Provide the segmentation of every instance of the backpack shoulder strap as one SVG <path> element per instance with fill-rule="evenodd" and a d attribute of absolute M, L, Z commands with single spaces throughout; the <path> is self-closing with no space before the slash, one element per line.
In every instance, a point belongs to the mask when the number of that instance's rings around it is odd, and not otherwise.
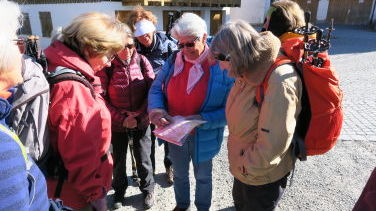
<path fill-rule="evenodd" d="M 146 70 L 144 61 L 141 57 L 143 56 L 140 54 L 138 54 L 136 60 L 137 64 L 140 68 L 140 70 L 144 78 L 146 78 L 147 73 Z"/>
<path fill-rule="evenodd" d="M 72 81 L 76 81 L 81 83 L 90 89 L 91 95 L 94 97 L 92 98 L 96 98 L 94 89 L 93 85 L 89 82 L 83 74 L 77 71 L 64 67 L 58 66 L 54 72 L 47 73 L 47 79 L 51 87 L 53 85 L 63 81 L 67 81 L 71 80 Z"/>
<path fill-rule="evenodd" d="M 281 57 L 277 57 L 276 61 L 270 66 L 263 80 L 260 85 L 256 88 L 256 96 L 255 103 L 260 110 L 261 108 L 261 106 L 264 100 L 264 96 L 266 92 L 268 86 L 268 82 L 272 72 L 278 67 L 284 64 L 292 63 L 292 60 L 285 56 L 279 56 Z"/>

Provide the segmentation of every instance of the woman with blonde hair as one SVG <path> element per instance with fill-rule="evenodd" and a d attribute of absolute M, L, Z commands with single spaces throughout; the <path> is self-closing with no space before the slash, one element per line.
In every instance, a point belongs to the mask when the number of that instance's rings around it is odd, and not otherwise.
<path fill-rule="evenodd" d="M 50 205 L 47 196 L 47 188 L 45 179 L 42 173 L 27 152 L 18 136 L 9 128 L 5 122 L 5 118 L 9 115 L 11 108 L 9 101 L 13 96 L 9 89 L 23 82 L 21 71 L 23 61 L 22 56 L 17 45 L 16 32 L 21 26 L 22 14 L 20 8 L 16 3 L 5 0 L 0 0 L 0 93 L 0 185 L 1 192 L 0 196 L 0 210 L 48 210 Z"/>
<path fill-rule="evenodd" d="M 123 24 L 103 13 L 92 12 L 83 14 L 77 17 L 63 30 L 59 40 L 55 40 L 45 51 L 49 65 L 49 71 L 67 71 L 80 76 L 81 81 L 73 80 L 65 80 L 55 84 L 51 88 L 51 101 L 49 111 L 50 142 L 54 150 L 54 156 L 60 157 L 66 176 L 62 182 L 60 166 L 53 166 L 59 171 L 59 175 L 48 175 L 48 192 L 50 197 L 59 197 L 64 200 L 64 204 L 76 210 L 92 210 L 103 211 L 107 209 L 106 196 L 112 182 L 112 157 L 108 152 L 111 142 L 111 116 L 101 95 L 102 91 L 99 77 L 95 76 L 96 72 L 110 66 L 115 54 L 123 49 L 125 45 L 126 35 Z"/>
<path fill-rule="evenodd" d="M 301 8 L 296 2 L 289 0 L 280 0 L 272 3 L 272 4 L 266 14 L 262 31 L 270 31 L 276 36 L 280 38 L 281 42 L 289 38 L 303 36 L 295 33 L 294 34 L 294 30 L 305 25 L 304 12 Z"/>
<path fill-rule="evenodd" d="M 295 160 L 292 153 L 292 141 L 298 116 L 301 110 L 302 82 L 294 68 L 290 63 L 275 67 L 273 64 L 279 59 L 281 43 L 278 38 L 269 32 L 259 34 L 254 28 L 244 21 L 241 20 L 225 24 L 216 35 L 211 45 L 211 52 L 220 63 L 221 68 L 228 70 L 230 74 L 236 78 L 235 84 L 230 93 L 226 105 L 226 114 L 229 132 L 228 143 L 228 155 L 230 170 L 234 177 L 233 196 L 236 210 L 240 211 L 257 210 L 274 210 L 286 187 L 287 177 L 294 166 Z M 271 71 L 262 106 L 256 103 L 256 91 L 270 69 Z"/>

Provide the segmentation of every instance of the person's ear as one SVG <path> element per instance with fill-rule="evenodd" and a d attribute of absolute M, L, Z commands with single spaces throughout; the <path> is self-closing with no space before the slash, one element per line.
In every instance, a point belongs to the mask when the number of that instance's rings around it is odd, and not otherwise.
<path fill-rule="evenodd" d="M 90 56 L 90 54 L 87 48 L 86 47 L 83 51 L 83 55 L 85 58 L 89 58 Z"/>
<path fill-rule="evenodd" d="M 207 39 L 207 35 L 206 32 L 203 36 L 202 43 L 205 44 Z"/>

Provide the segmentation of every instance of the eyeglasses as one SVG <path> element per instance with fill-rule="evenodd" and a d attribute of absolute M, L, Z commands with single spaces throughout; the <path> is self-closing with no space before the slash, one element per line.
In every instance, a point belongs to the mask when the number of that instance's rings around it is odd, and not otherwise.
<path fill-rule="evenodd" d="M 111 55 L 106 55 L 106 57 L 108 60 L 108 62 L 110 62 L 115 59 L 116 55 L 117 54 L 109 54 Z"/>
<path fill-rule="evenodd" d="M 193 47 L 195 46 L 195 42 L 200 38 L 198 37 L 197 37 L 191 42 L 183 44 L 185 43 L 178 43 L 178 47 L 179 49 L 183 49 L 185 47 L 190 47 L 188 48 Z"/>
<path fill-rule="evenodd" d="M 24 38 L 19 38 L 12 40 L 18 45 L 24 45 L 26 41 Z"/>
<path fill-rule="evenodd" d="M 133 44 L 129 44 L 124 47 L 130 49 L 134 48 L 135 45 Z"/>
<path fill-rule="evenodd" d="M 218 54 L 214 56 L 215 59 L 221 61 L 230 61 L 231 58 L 230 55 Z"/>

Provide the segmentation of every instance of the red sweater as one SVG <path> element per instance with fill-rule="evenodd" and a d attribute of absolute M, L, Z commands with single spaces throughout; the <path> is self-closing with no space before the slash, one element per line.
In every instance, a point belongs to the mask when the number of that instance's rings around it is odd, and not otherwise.
<path fill-rule="evenodd" d="M 192 90 L 190 94 L 186 93 L 189 71 L 193 64 L 185 61 L 183 71 L 175 77 L 172 76 L 168 84 L 167 90 L 168 106 L 168 111 L 171 116 L 181 115 L 182 116 L 186 116 L 198 114 L 205 99 L 209 81 L 210 71 L 208 61 L 204 61 L 202 65 L 203 67 L 204 73 L 201 78 Z"/>

